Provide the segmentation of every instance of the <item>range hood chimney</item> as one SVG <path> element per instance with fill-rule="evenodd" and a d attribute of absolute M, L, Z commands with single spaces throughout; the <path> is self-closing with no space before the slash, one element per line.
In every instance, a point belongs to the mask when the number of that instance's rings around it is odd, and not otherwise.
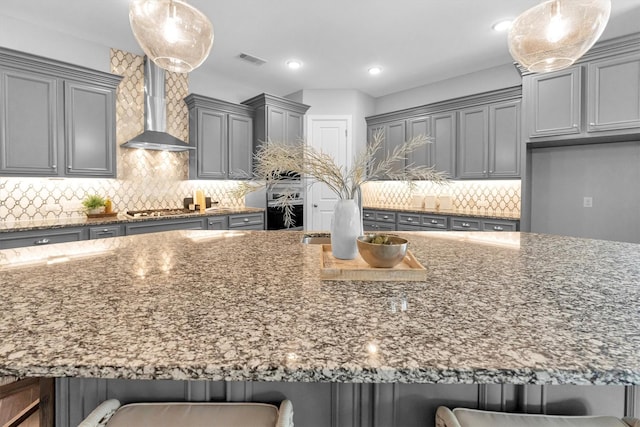
<path fill-rule="evenodd" d="M 144 90 L 145 112 L 144 132 L 125 143 L 120 147 L 131 148 L 138 148 L 150 150 L 177 151 L 195 150 L 195 146 L 190 146 L 185 142 L 171 135 L 166 132 L 166 111 L 165 88 L 165 70 L 159 67 L 151 60 L 145 56 L 144 75 Z"/>

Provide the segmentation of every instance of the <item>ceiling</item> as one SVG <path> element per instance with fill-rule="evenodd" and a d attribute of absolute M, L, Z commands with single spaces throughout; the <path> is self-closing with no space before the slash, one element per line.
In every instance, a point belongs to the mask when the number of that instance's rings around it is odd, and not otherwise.
<path fill-rule="evenodd" d="M 214 25 L 215 40 L 210 56 L 195 73 L 207 73 L 260 88 L 265 92 L 284 95 L 303 89 L 356 89 L 376 97 L 513 62 L 507 50 L 506 33 L 495 33 L 490 25 L 504 18 L 512 18 L 536 4 L 539 0 L 272 0 L 191 0 L 190 3 L 205 13 Z M 103 45 L 142 54 L 131 32 L 128 19 L 128 0 L 2 0 L 2 14 Z M 612 0 L 612 16 L 602 39 L 640 31 L 640 0 Z M 268 61 L 265 65 L 258 67 L 240 60 L 238 56 L 242 51 Z M 292 58 L 301 60 L 304 66 L 295 72 L 286 68 L 285 61 Z M 383 72 L 377 76 L 367 75 L 367 69 L 374 65 L 382 66 Z"/>

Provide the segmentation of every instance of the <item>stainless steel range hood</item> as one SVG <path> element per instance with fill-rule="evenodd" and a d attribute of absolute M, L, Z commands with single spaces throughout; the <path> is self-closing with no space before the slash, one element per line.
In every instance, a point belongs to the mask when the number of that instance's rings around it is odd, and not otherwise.
<path fill-rule="evenodd" d="M 165 88 L 165 70 L 159 67 L 149 58 L 145 58 L 144 73 L 145 129 L 143 133 L 120 146 L 127 148 L 138 148 L 150 150 L 177 151 L 195 150 L 195 146 L 190 146 L 185 142 L 171 135 L 166 132 L 166 111 Z"/>

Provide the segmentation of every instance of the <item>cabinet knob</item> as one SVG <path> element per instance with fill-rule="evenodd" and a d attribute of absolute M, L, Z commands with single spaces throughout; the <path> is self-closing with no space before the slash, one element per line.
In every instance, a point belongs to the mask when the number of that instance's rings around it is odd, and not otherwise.
<path fill-rule="evenodd" d="M 67 167 L 69 170 L 72 169 L 72 165 L 68 165 Z"/>
<path fill-rule="evenodd" d="M 431 224 L 436 224 L 439 222 L 437 220 L 433 219 L 431 220 Z"/>
<path fill-rule="evenodd" d="M 103 228 L 103 233 L 105 233 L 109 232 L 109 230 L 105 228 L 104 230 Z"/>
<path fill-rule="evenodd" d="M 468 223 L 463 222 L 461 225 L 463 227 L 470 227 L 470 224 Z"/>
<path fill-rule="evenodd" d="M 489 173 L 493 173 L 493 170 L 489 170 Z"/>
<path fill-rule="evenodd" d="M 573 124 L 572 128 L 573 127 L 574 128 L 578 128 L 578 125 L 577 124 Z"/>
<path fill-rule="evenodd" d="M 50 243 L 50 240 L 46 238 L 45 238 L 38 240 L 33 243 L 36 245 L 44 245 Z"/>
<path fill-rule="evenodd" d="M 55 164 L 51 165 L 51 168 L 57 168 L 57 166 L 58 165 Z"/>
<path fill-rule="evenodd" d="M 412 222 L 413 220 L 413 218 L 409 217 L 407 219 L 408 222 Z"/>
<path fill-rule="evenodd" d="M 319 206 L 317 204 L 313 204 L 313 207 L 316 208 Z M 369 215 L 364 215 L 367 216 Z"/>
<path fill-rule="evenodd" d="M 590 123 L 590 126 L 595 126 L 595 123 L 591 122 L 593 123 Z"/>
<path fill-rule="evenodd" d="M 384 215 L 383 218 L 383 219 L 387 219 L 390 217 L 388 215 Z"/>
<path fill-rule="evenodd" d="M 486 174 L 488 172 L 485 170 L 483 170 L 483 174 Z"/>
<path fill-rule="evenodd" d="M 248 218 L 244 218 L 243 221 L 245 222 L 249 222 L 249 219 Z"/>
<path fill-rule="evenodd" d="M 214 224 L 213 221 L 209 221 L 209 225 L 213 225 Z"/>
<path fill-rule="evenodd" d="M 499 226 L 495 226 L 492 228 L 496 231 L 503 231 L 503 227 Z"/>

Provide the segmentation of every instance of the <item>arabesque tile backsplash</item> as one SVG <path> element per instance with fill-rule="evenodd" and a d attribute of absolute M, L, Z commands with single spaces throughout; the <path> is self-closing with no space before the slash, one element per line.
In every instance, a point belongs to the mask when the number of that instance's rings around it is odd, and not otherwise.
<path fill-rule="evenodd" d="M 188 181 L 188 153 L 124 149 L 119 146 L 143 131 L 144 121 L 143 57 L 111 48 L 111 73 L 124 76 L 117 90 L 116 114 L 117 126 L 117 179 L 8 178 L 0 176 L 0 221 L 7 222 L 78 217 L 83 215 L 81 202 L 87 195 L 98 194 L 111 198 L 115 211 L 180 207 L 184 197 L 190 197 L 196 188 L 204 190 L 205 194 L 220 202 L 220 206 L 237 208 L 244 206 L 244 200 L 233 197 L 230 192 L 237 186 L 237 181 Z M 509 181 L 456 181 L 445 187 L 439 187 L 427 182 L 419 182 L 413 189 L 400 182 L 371 182 L 366 184 L 363 193 L 365 206 L 409 207 L 415 204 L 416 196 L 435 195 L 451 195 L 454 209 L 472 210 L 481 206 L 488 211 L 520 215 L 520 180 Z M 188 142 L 188 110 L 182 99 L 188 94 L 188 75 L 166 72 L 167 111 L 167 131 L 178 138 Z"/>

